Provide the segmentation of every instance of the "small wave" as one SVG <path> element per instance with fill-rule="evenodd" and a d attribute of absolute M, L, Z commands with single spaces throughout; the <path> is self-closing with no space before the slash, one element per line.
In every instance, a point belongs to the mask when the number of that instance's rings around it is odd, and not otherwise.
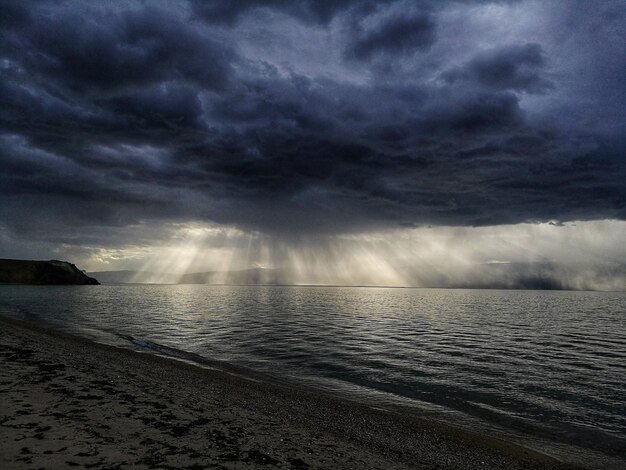
<path fill-rule="evenodd" d="M 216 370 L 247 380 L 255 382 L 261 382 L 260 374 L 254 371 L 216 360 L 212 360 L 200 355 L 179 349 L 170 347 L 156 342 L 121 333 L 112 332 L 118 337 L 134 345 L 138 350 L 152 353 L 169 358 L 178 360 L 207 369 Z"/>
<path fill-rule="evenodd" d="M 196 363 L 201 363 L 207 360 L 201 356 L 179 349 L 170 347 L 159 343 L 140 338 L 134 337 L 135 336 L 120 333 L 116 333 L 117 336 L 129 342 L 141 350 L 145 350 L 152 351 L 164 356 L 187 360 Z"/>

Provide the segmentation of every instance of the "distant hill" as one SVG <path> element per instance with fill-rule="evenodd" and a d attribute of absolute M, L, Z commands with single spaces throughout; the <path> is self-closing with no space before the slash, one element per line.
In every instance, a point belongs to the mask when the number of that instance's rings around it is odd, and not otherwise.
<path fill-rule="evenodd" d="M 99 285 L 98 280 L 88 276 L 73 264 L 68 262 L 55 260 L 45 261 L 19 260 L 7 259 L 0 259 L 0 283 L 19 284 L 33 284 L 37 285 L 54 284 Z"/>

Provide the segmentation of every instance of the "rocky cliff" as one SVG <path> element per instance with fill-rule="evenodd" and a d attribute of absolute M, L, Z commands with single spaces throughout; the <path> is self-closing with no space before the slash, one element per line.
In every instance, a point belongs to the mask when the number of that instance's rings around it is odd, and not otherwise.
<path fill-rule="evenodd" d="M 96 285 L 100 283 L 97 280 L 86 275 L 73 264 L 68 262 L 55 260 L 43 261 L 0 259 L 0 283 L 23 284 L 35 284 L 39 285 L 48 284 L 66 284 L 89 285 Z"/>

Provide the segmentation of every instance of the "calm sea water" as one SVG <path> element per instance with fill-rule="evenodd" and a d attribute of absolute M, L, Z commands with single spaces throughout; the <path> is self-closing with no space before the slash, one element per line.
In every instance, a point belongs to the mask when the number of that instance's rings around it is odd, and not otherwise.
<path fill-rule="evenodd" d="M 626 465 L 626 293 L 308 287 L 158 285 L 43 286 L 0 286 L 0 314 L 35 320 L 107 343 L 193 360 L 222 361 L 253 370 L 274 378 L 336 393 L 380 407 L 429 416 L 468 428 L 502 436 L 556 456 L 600 468 L 617 468 Z"/>

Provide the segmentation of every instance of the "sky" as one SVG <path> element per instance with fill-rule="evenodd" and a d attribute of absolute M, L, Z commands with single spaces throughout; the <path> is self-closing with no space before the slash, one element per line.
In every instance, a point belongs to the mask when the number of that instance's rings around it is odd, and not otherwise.
<path fill-rule="evenodd" d="M 295 282 L 401 285 L 466 285 L 491 283 L 508 277 L 547 280 L 565 288 L 626 289 L 626 3 L 622 0 L 473 0 L 361 0 L 121 1 L 113 2 L 45 0 L 28 2 L 0 0 L 0 258 L 67 259 L 90 271 L 132 269 L 179 273 L 257 267 L 289 269 Z"/>

